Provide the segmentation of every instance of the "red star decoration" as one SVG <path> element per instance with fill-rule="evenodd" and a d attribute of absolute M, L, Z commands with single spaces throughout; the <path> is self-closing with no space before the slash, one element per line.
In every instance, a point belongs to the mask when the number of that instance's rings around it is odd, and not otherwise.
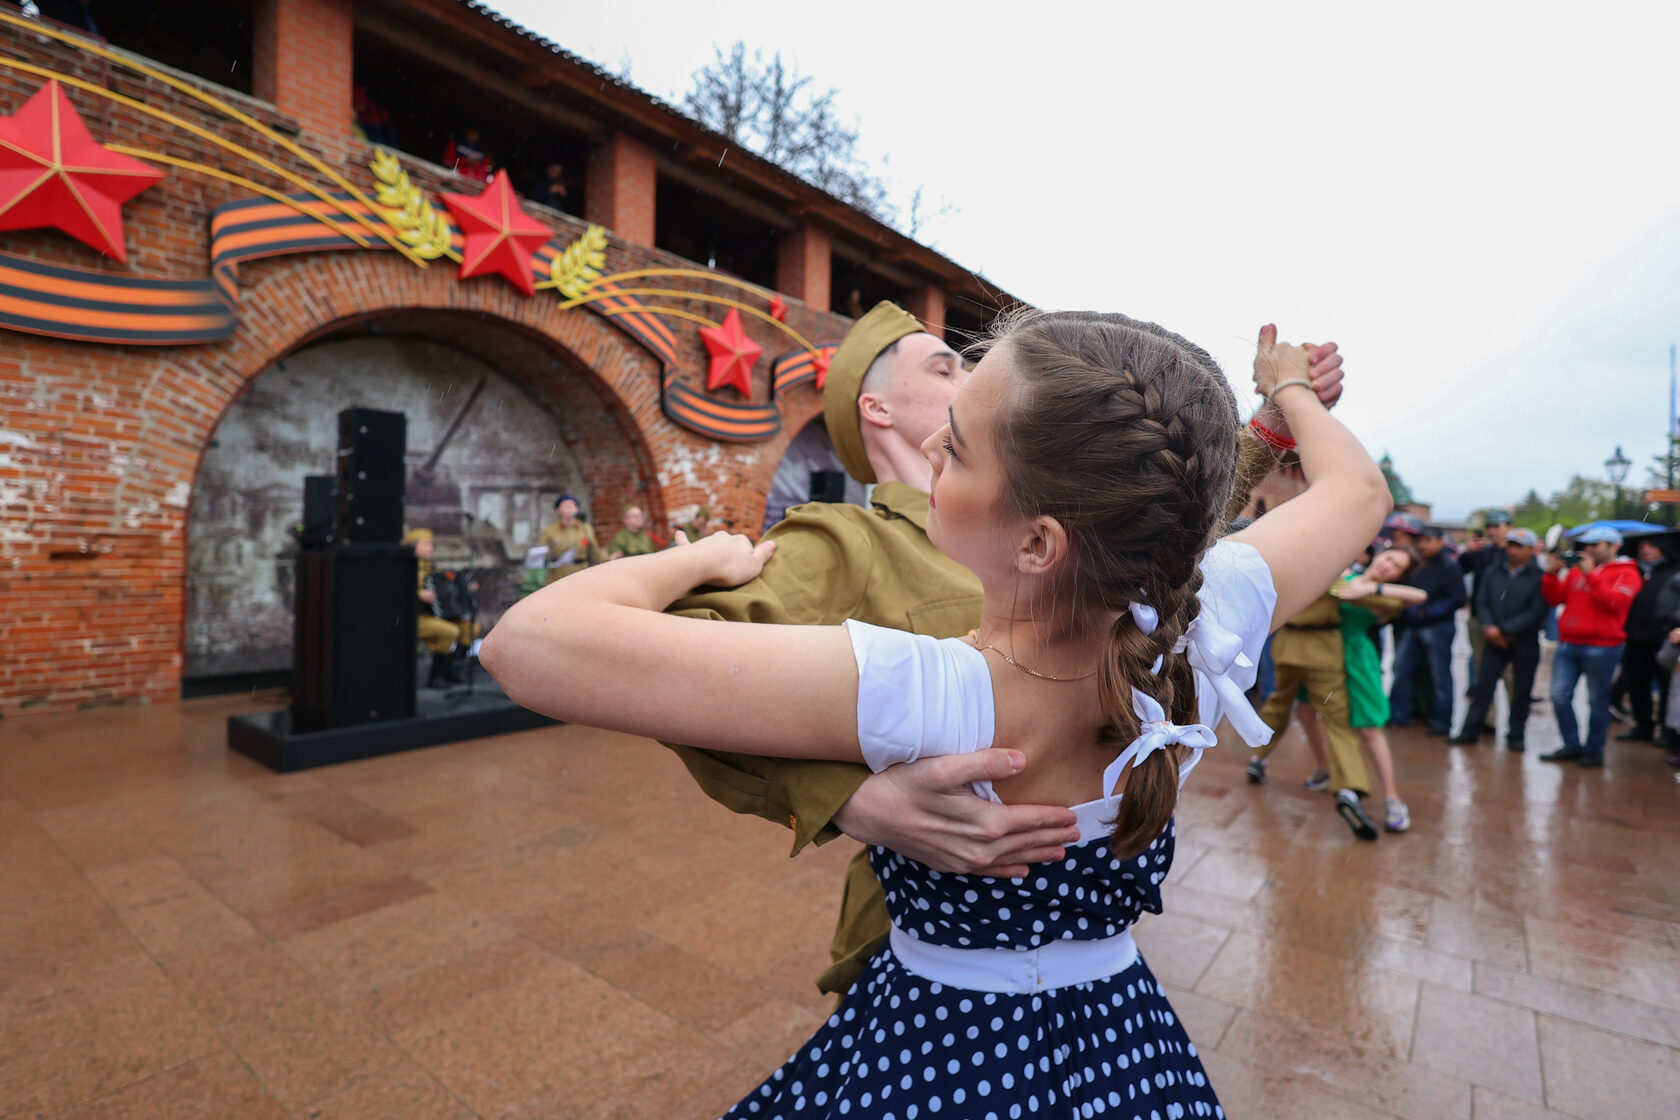
<path fill-rule="evenodd" d="M 785 322 L 788 309 L 787 305 L 779 293 L 775 293 L 770 303 L 769 308 L 771 317 L 779 322 Z"/>
<path fill-rule="evenodd" d="M 552 237 L 551 231 L 524 213 L 517 194 L 512 190 L 507 173 L 498 174 L 479 196 L 446 193 L 441 196 L 464 236 L 459 280 L 481 275 L 501 274 L 528 297 L 535 293 L 532 275 L 532 255 Z"/>
<path fill-rule="evenodd" d="M 701 328 L 699 333 L 711 357 L 707 380 L 707 390 L 715 390 L 724 385 L 733 385 L 743 396 L 751 397 L 751 372 L 763 349 L 744 332 L 738 309 L 731 309 L 718 327 Z"/>
<path fill-rule="evenodd" d="M 815 385 L 818 390 L 822 390 L 825 386 L 827 376 L 832 356 L 829 351 L 819 349 L 815 354 L 813 361 L 815 372 Z"/>
<path fill-rule="evenodd" d="M 0 118 L 0 231 L 49 227 L 57 229 L 126 264 L 126 250 L 121 205 L 164 177 L 162 172 L 138 160 L 110 151 L 95 141 L 56 80 L 50 80 L 9 118 Z"/>

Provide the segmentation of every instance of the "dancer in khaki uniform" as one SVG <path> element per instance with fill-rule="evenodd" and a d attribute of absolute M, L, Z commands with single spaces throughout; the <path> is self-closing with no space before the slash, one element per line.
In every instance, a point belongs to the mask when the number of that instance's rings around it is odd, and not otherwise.
<path fill-rule="evenodd" d="M 701 590 L 678 601 L 670 610 L 688 617 L 829 626 L 851 619 L 940 638 L 964 635 L 979 622 L 980 586 L 974 575 L 941 553 L 926 537 L 930 467 L 920 445 L 946 423 L 948 406 L 965 372 L 959 356 L 901 308 L 884 300 L 854 325 L 831 363 L 824 389 L 824 424 L 849 475 L 874 486 L 870 508 L 818 502 L 795 507 L 765 536 L 778 546 L 758 578 L 732 590 Z M 844 834 L 903 853 L 940 870 L 1024 875 L 1027 864 L 1062 858 L 1062 844 L 1077 836 L 1072 812 L 1058 806 L 998 805 L 970 795 L 968 782 L 1013 776 L 1010 752 L 1000 749 L 928 760 L 872 776 L 866 767 L 838 762 L 775 759 L 673 746 L 705 793 L 732 810 L 784 823 L 794 832 L 793 853 Z M 862 850 L 849 866 L 830 966 L 817 981 L 823 991 L 844 993 L 888 935 L 890 925 L 882 890 Z M 1243 507 L 1250 489 L 1276 465 L 1276 453 L 1245 427 L 1231 514 Z M 1315 349 L 1314 381 L 1322 399 L 1333 402 L 1340 392 L 1341 360 L 1332 343 Z M 1279 415 L 1267 426 L 1286 431 Z"/>
<path fill-rule="evenodd" d="M 1287 726 L 1299 690 L 1315 712 L 1328 743 L 1330 786 L 1336 793 L 1336 809 L 1359 839 L 1376 840 L 1379 832 L 1360 801 L 1370 792 L 1369 777 L 1359 743 L 1350 723 L 1351 712 L 1341 616 L 1342 600 L 1329 591 L 1284 624 L 1273 637 L 1272 656 L 1275 667 L 1275 687 L 1260 710 L 1260 717 L 1275 733 L 1270 742 L 1258 749 L 1248 768 L 1250 782 L 1264 782 L 1266 762 Z"/>

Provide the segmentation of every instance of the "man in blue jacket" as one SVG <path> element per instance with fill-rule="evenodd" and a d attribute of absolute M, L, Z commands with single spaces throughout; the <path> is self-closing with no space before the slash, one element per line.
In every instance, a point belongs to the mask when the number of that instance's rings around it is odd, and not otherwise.
<path fill-rule="evenodd" d="M 1509 665 L 1513 676 L 1508 684 L 1509 718 L 1506 747 L 1513 752 L 1522 752 L 1533 683 L 1539 660 L 1539 632 L 1548 610 L 1541 589 L 1543 573 L 1533 560 L 1539 541 L 1534 531 L 1517 527 L 1506 534 L 1503 562 L 1485 568 L 1480 575 L 1473 615 L 1486 642 L 1465 722 L 1449 742 L 1475 745 L 1492 704 L 1496 684 Z"/>
<path fill-rule="evenodd" d="M 1405 626 L 1397 645 L 1394 664 L 1394 682 L 1390 692 L 1391 727 L 1409 726 L 1412 680 L 1419 662 L 1427 659 L 1431 675 L 1434 700 L 1428 716 L 1428 733 L 1443 736 L 1450 735 L 1454 693 L 1450 654 L 1455 633 L 1454 619 L 1458 609 L 1467 603 L 1462 572 L 1455 560 L 1445 550 L 1444 532 L 1437 526 L 1425 526 L 1417 544 L 1423 562 L 1407 581 L 1429 594 L 1425 603 L 1405 609 L 1399 617 Z"/>

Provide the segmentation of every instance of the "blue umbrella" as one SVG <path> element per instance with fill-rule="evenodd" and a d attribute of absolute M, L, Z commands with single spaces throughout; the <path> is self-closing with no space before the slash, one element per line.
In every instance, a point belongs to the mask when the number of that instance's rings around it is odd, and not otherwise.
<path fill-rule="evenodd" d="M 1666 526 L 1639 521 L 1627 520 L 1610 520 L 1606 519 L 1588 522 L 1566 530 L 1563 536 L 1573 538 L 1590 529 L 1603 527 L 1615 530 L 1625 538 L 1673 531 Z"/>

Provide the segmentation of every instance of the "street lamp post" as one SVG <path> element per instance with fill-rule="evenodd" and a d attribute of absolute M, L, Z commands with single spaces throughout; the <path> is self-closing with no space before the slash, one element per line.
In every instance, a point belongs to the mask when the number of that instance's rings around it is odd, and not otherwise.
<path fill-rule="evenodd" d="M 1621 446 L 1617 445 L 1611 458 L 1607 459 L 1604 464 L 1607 475 L 1615 488 L 1612 519 L 1621 519 L 1622 484 L 1625 480 L 1632 463 L 1624 454 Z"/>

